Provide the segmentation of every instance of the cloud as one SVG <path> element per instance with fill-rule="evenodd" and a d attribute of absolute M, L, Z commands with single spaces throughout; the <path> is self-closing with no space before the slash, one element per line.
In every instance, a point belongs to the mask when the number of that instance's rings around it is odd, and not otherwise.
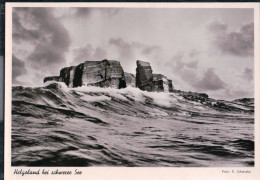
<path fill-rule="evenodd" d="M 162 49 L 158 46 L 146 46 L 148 47 L 144 47 L 142 50 L 142 52 L 144 55 L 148 54 L 155 53 L 161 50 Z"/>
<path fill-rule="evenodd" d="M 96 48 L 96 49 L 93 55 L 93 59 L 97 59 L 98 60 L 107 58 L 107 51 L 104 49 L 100 47 Z"/>
<path fill-rule="evenodd" d="M 228 26 L 227 27 L 227 23 L 226 25 L 222 20 L 218 18 L 214 18 L 209 24 L 208 26 L 209 30 L 211 30 L 213 32 L 218 33 L 222 33 L 226 31 Z"/>
<path fill-rule="evenodd" d="M 213 20 L 209 25 L 208 27 L 210 31 L 214 33 L 215 37 L 214 42 L 215 46 L 224 54 L 228 54 L 232 55 L 245 57 L 249 56 L 253 56 L 254 52 L 254 23 L 250 23 L 242 25 L 239 29 L 238 31 L 228 32 L 227 28 L 228 26 L 219 20 Z"/>
<path fill-rule="evenodd" d="M 111 38 L 108 43 L 116 47 L 119 53 L 119 59 L 129 60 L 133 60 L 133 58 L 137 55 L 141 56 L 142 54 L 142 58 L 144 56 L 147 58 L 157 54 L 161 51 L 161 47 L 160 46 L 152 45 L 148 45 L 140 43 L 135 41 L 130 43 L 128 42 L 127 42 L 121 38 Z"/>
<path fill-rule="evenodd" d="M 189 54 L 189 57 L 192 58 L 196 57 L 201 54 L 201 52 L 195 49 L 192 49 Z"/>
<path fill-rule="evenodd" d="M 186 57 L 186 53 L 185 53 L 181 51 L 180 51 L 174 56 L 173 57 L 170 61 L 165 64 L 167 66 L 171 66 L 174 70 L 175 72 L 179 72 L 183 70 L 185 67 L 187 72 L 187 68 L 190 69 L 188 68 L 192 69 L 196 69 L 199 62 L 198 60 L 190 60 L 191 58 L 190 59 L 190 54 L 194 52 L 196 50 L 192 50 L 189 54 L 189 58 Z M 193 56 L 195 56 L 194 54 Z M 182 72 L 181 73 L 182 75 Z"/>
<path fill-rule="evenodd" d="M 40 36 L 40 32 L 36 30 L 32 29 L 25 28 L 20 21 L 21 17 L 22 18 L 17 11 L 13 11 L 12 21 L 13 23 L 13 27 L 12 36 L 14 41 L 18 43 L 19 43 L 24 40 L 25 41 L 30 41 L 37 40 Z"/>
<path fill-rule="evenodd" d="M 247 80 L 249 81 L 253 80 L 253 70 L 249 68 L 245 68 L 243 73 L 243 77 Z"/>
<path fill-rule="evenodd" d="M 101 47 L 93 48 L 92 45 L 88 44 L 84 46 L 79 48 L 75 48 L 73 51 L 74 59 L 73 57 L 74 61 L 73 63 L 81 63 L 88 60 L 99 60 L 106 59 L 107 57 L 107 51 Z"/>
<path fill-rule="evenodd" d="M 120 8 L 98 8 L 98 10 L 109 17 L 112 17 L 116 15 L 120 12 Z"/>
<path fill-rule="evenodd" d="M 85 61 L 88 60 L 92 60 L 92 55 L 94 50 L 93 49 L 91 45 L 89 44 L 86 45 L 86 46 L 78 48 L 75 48 L 73 51 L 74 58 L 74 62 L 80 63 Z"/>
<path fill-rule="evenodd" d="M 127 72 L 134 73 L 136 72 L 136 66 L 135 61 L 137 60 L 141 60 L 150 62 L 153 67 L 153 72 L 161 72 L 160 67 L 162 63 L 158 61 L 158 59 L 162 58 L 162 50 L 161 46 L 159 46 L 152 44 L 147 45 L 138 41 L 133 41 L 129 42 L 121 38 L 110 38 L 108 41 L 108 46 L 110 50 L 113 54 L 111 57 L 116 60 L 120 61 L 122 66 Z"/>
<path fill-rule="evenodd" d="M 99 8 L 81 7 L 74 7 L 70 8 L 64 8 L 62 9 L 56 8 L 56 14 L 58 18 L 63 18 L 61 19 L 68 18 L 75 18 L 82 19 L 84 20 L 85 18 L 90 16 L 93 12 L 97 12 L 102 14 L 103 15 L 108 17 L 112 17 L 116 15 L 120 12 L 120 9 L 118 8 Z"/>
<path fill-rule="evenodd" d="M 195 68 L 196 69 L 198 64 L 198 60 L 193 60 L 195 61 L 192 61 L 188 63 L 186 63 L 186 66 L 190 68 Z"/>
<path fill-rule="evenodd" d="M 180 74 L 182 79 L 187 82 L 189 83 L 187 84 L 193 85 L 198 79 L 196 72 L 190 69 L 184 69 L 182 70 L 181 70 Z"/>
<path fill-rule="evenodd" d="M 13 15 L 14 15 L 13 22 L 15 29 L 13 36 L 15 41 L 22 43 L 25 41 L 30 42 L 34 48 L 32 52 L 28 57 L 28 64 L 33 68 L 45 67 L 43 71 L 57 71 L 56 68 L 61 66 L 66 63 L 65 58 L 65 54 L 69 49 L 70 43 L 71 41 L 68 33 L 64 26 L 61 24 L 59 20 L 54 17 L 52 13 L 53 9 L 51 8 L 14 8 Z"/>
<path fill-rule="evenodd" d="M 18 81 L 16 79 L 17 77 L 26 73 L 25 64 L 24 62 L 19 59 L 13 54 L 12 57 L 12 81 L 14 82 Z"/>
<path fill-rule="evenodd" d="M 197 50 L 191 49 L 193 50 L 179 51 L 169 60 L 169 61 L 165 63 L 164 67 L 166 67 L 170 68 L 171 73 L 168 74 L 169 78 L 174 79 L 173 83 L 176 84 L 176 82 L 177 82 L 179 86 L 178 88 L 182 88 L 184 90 L 198 90 L 198 88 L 194 86 L 194 82 L 195 83 L 199 80 L 198 73 L 200 70 L 198 66 L 199 62 L 197 59 L 190 58 L 190 54 L 195 51 L 198 52 Z M 197 58 L 197 54 L 193 56 Z"/>
<path fill-rule="evenodd" d="M 172 73 L 179 77 L 183 80 L 182 84 L 188 84 L 191 90 L 192 89 L 193 89 L 197 91 L 213 91 L 223 89 L 226 87 L 226 83 L 216 74 L 214 69 L 212 68 L 207 68 L 205 72 L 203 73 L 201 79 L 199 76 L 200 72 L 204 69 L 199 68 L 198 66 L 199 62 L 197 59 L 193 60 L 191 60 L 190 54 L 193 52 L 197 51 L 193 49 L 194 50 L 182 52 L 184 51 L 181 51 L 177 52 L 175 56 L 168 62 L 164 66 L 169 67 L 172 69 Z M 195 58 L 198 55 L 194 55 Z"/>
<path fill-rule="evenodd" d="M 82 17 L 82 18 L 90 15 L 90 14 L 92 10 L 92 8 L 73 8 L 74 12 L 74 16 L 78 17 Z"/>
<path fill-rule="evenodd" d="M 226 84 L 225 82 L 220 79 L 220 78 L 215 72 L 213 68 L 208 68 L 201 79 L 194 82 L 193 84 L 197 89 L 206 90 L 217 90 L 225 88 Z"/>
<path fill-rule="evenodd" d="M 133 52 L 135 47 L 134 46 L 136 45 L 132 44 L 132 45 L 129 43 L 120 38 L 112 38 L 109 40 L 109 44 L 113 45 L 118 49 L 119 53 L 119 57 L 120 61 L 122 59 L 132 59 L 133 57 L 134 52 Z"/>

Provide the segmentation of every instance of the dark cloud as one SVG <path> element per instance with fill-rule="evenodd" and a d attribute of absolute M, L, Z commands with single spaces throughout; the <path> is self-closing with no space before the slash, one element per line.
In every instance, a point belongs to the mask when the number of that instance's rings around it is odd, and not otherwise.
<path fill-rule="evenodd" d="M 88 60 L 99 60 L 106 59 L 107 55 L 107 54 L 106 50 L 100 47 L 97 47 L 96 49 L 91 46 L 93 45 L 87 44 L 86 46 L 74 49 L 73 52 L 74 58 L 74 62 L 72 63 L 81 63 Z"/>
<path fill-rule="evenodd" d="M 243 77 L 247 80 L 249 81 L 253 80 L 253 70 L 249 68 L 245 68 L 243 73 Z"/>
<path fill-rule="evenodd" d="M 25 41 L 31 41 L 39 39 L 40 35 L 40 32 L 36 30 L 30 29 L 25 28 L 21 23 L 20 20 L 23 17 L 19 16 L 19 13 L 15 11 L 13 11 L 12 19 L 13 25 L 13 29 L 12 33 L 13 39 L 15 42 L 19 43 L 24 40 Z"/>
<path fill-rule="evenodd" d="M 65 53 L 69 50 L 70 42 L 70 38 L 68 33 L 64 26 L 54 17 L 52 11 L 54 10 L 51 8 L 14 8 L 13 15 L 14 15 L 13 22 L 16 29 L 13 35 L 15 41 L 23 42 L 21 40 L 30 42 L 35 48 L 28 58 L 28 63 L 34 68 L 45 67 L 44 70 L 52 71 L 53 70 L 58 71 L 54 68 L 60 67 L 65 64 Z M 24 27 L 31 27 L 31 31 L 30 29 Z"/>
<path fill-rule="evenodd" d="M 24 62 L 19 59 L 14 55 L 12 55 L 12 81 L 15 82 L 16 82 L 16 79 L 17 77 L 26 73 L 25 64 Z"/>
<path fill-rule="evenodd" d="M 194 81 L 193 85 L 198 89 L 205 90 L 217 90 L 225 88 L 226 84 L 225 82 L 221 80 L 219 76 L 216 73 L 215 75 L 214 69 L 210 68 L 208 68 L 206 72 L 205 72 L 203 76 L 200 80 Z"/>
<path fill-rule="evenodd" d="M 220 21 L 214 21 L 208 26 L 209 30 L 215 34 L 215 42 L 214 42 L 216 46 L 222 53 L 245 57 L 246 56 L 253 56 L 254 52 L 254 23 L 252 23 L 246 24 L 241 26 L 238 31 L 234 32 L 228 32 L 227 29 L 227 25 L 219 22 Z"/>

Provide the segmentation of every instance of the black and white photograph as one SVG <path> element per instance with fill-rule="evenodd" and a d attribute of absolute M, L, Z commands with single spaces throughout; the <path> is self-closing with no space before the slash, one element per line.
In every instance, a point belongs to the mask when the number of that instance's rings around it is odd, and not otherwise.
<path fill-rule="evenodd" d="M 11 88 L 11 167 L 246 167 L 255 167 L 255 104 L 254 63 L 255 59 L 254 46 L 254 8 L 195 8 L 139 7 L 12 7 L 12 19 Z"/>

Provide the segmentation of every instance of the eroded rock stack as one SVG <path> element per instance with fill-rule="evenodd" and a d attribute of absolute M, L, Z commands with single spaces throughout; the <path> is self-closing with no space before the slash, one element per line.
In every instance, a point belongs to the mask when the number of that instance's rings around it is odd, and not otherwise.
<path fill-rule="evenodd" d="M 163 92 L 172 92 L 173 90 L 172 81 L 168 79 L 167 78 L 166 76 L 159 74 L 154 74 L 152 73 L 152 69 L 149 63 L 147 62 L 142 61 L 138 60 L 137 62 L 136 75 L 136 87 L 137 87 L 142 90 L 150 91 Z"/>
<path fill-rule="evenodd" d="M 158 92 L 162 91 L 165 92 L 169 92 L 170 87 L 169 86 L 169 82 L 166 76 L 165 76 L 161 74 L 153 74 L 153 87 L 152 91 L 156 91 Z"/>
<path fill-rule="evenodd" d="M 70 67 L 66 67 L 62 69 L 61 68 L 60 75 L 60 81 L 65 83 L 68 87 L 74 87 L 73 85 L 74 75 L 76 67 L 77 66 L 72 66 Z"/>
<path fill-rule="evenodd" d="M 142 90 L 151 91 L 152 91 L 153 83 L 153 78 L 152 69 L 150 65 L 150 63 L 138 60 L 137 59 L 136 65 L 137 63 L 136 74 L 136 87 L 137 87 Z"/>
<path fill-rule="evenodd" d="M 148 91 L 165 92 L 172 92 L 173 90 L 172 81 L 165 76 L 161 74 L 153 74 L 152 67 L 151 69 L 150 63 L 138 60 L 137 63 L 136 76 L 130 73 L 125 72 L 121 66 L 120 62 L 112 60 L 105 60 L 99 61 L 86 61 L 82 63 L 77 66 L 65 67 L 60 70 L 60 76 L 56 76 L 46 77 L 43 82 L 52 81 L 56 81 L 63 82 L 69 87 L 90 86 L 107 87 L 118 88 L 116 89 L 124 88 L 128 86 L 136 87 L 142 90 Z"/>
<path fill-rule="evenodd" d="M 124 72 L 120 64 L 120 62 L 111 60 L 104 60 L 100 61 L 87 61 L 77 66 L 73 66 L 64 68 L 60 70 L 60 76 L 46 77 L 43 82 L 55 80 L 56 81 L 64 82 L 68 87 L 78 87 L 84 85 L 96 86 L 103 87 L 107 87 L 118 88 L 118 89 L 127 87 L 126 86 L 125 78 L 124 76 Z"/>
<path fill-rule="evenodd" d="M 126 86 L 126 84 L 124 76 L 124 72 L 120 64 L 120 62 L 116 61 L 108 60 L 105 60 L 101 61 L 87 61 L 77 66 L 75 72 L 74 76 L 73 87 L 77 87 L 79 86 L 86 85 L 102 87 L 107 87 L 118 88 L 118 89 L 127 87 Z"/>

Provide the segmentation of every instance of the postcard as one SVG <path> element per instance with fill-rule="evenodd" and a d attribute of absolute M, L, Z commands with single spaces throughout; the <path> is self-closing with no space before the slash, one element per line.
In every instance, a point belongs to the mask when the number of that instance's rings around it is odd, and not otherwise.
<path fill-rule="evenodd" d="M 5 114 L 5 179 L 99 179 L 227 179 L 247 179 L 254 180 L 260 178 L 259 150 L 259 59 L 259 3 L 6 3 Z"/>

